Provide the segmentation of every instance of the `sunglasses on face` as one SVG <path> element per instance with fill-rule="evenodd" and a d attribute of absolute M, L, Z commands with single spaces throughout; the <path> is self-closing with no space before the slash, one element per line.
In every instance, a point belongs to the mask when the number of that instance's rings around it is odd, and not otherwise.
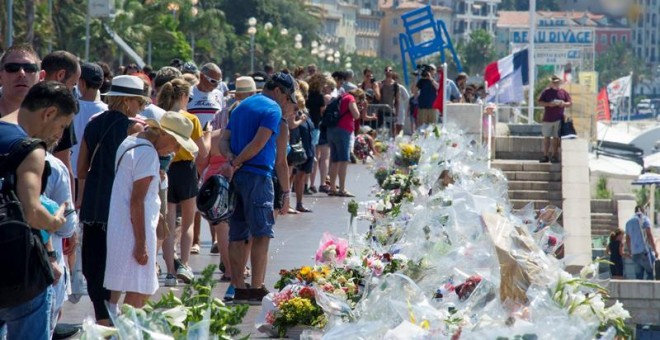
<path fill-rule="evenodd" d="M 217 86 L 219 84 L 219 80 L 217 80 L 205 74 L 204 75 L 204 76 L 208 82 L 209 81 L 212 84 Z"/>
<path fill-rule="evenodd" d="M 385 72 L 387 73 L 392 72 L 392 69 L 386 69 Z"/>
<path fill-rule="evenodd" d="M 39 67 L 37 64 L 33 63 L 6 63 L 3 67 L 6 72 L 10 73 L 14 73 L 18 72 L 22 69 L 27 73 L 34 73 L 39 71 Z"/>

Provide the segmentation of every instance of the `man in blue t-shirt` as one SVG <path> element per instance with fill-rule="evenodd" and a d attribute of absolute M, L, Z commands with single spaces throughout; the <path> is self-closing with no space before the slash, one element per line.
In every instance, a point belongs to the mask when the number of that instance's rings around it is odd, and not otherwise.
<path fill-rule="evenodd" d="M 646 280 L 654 280 L 654 263 L 650 262 L 649 252 L 653 252 L 654 256 L 657 255 L 657 251 L 651 230 L 651 224 L 649 218 L 643 214 L 643 210 L 641 206 L 635 206 L 635 215 L 628 220 L 625 226 L 626 240 L 626 248 L 634 263 L 636 279 L 640 280 L 644 279 L 644 275 L 646 272 Z"/>
<path fill-rule="evenodd" d="M 59 141 L 65 128 L 70 125 L 77 109 L 77 102 L 64 84 L 52 81 L 45 81 L 32 86 L 26 95 L 18 111 L 10 113 L 0 119 L 0 154 L 8 154 L 12 147 L 29 137 L 38 138 L 50 145 Z M 26 221 L 32 228 L 53 232 L 58 230 L 66 221 L 63 204 L 53 216 L 40 204 L 40 195 L 42 187 L 42 178 L 45 166 L 45 150 L 35 147 L 16 168 L 16 186 L 15 191 L 22 206 Z M 36 292 L 26 292 L 21 303 L 0 309 L 0 330 L 7 325 L 7 339 L 50 339 L 50 301 L 53 287 L 47 283 L 41 291 L 39 287 L 29 287 Z M 62 273 L 57 263 L 57 254 L 53 251 L 52 242 L 46 246 L 56 281 Z M 17 67 L 22 69 L 29 66 L 20 63 Z M 46 278 L 44 282 L 53 280 Z"/>
<path fill-rule="evenodd" d="M 239 303 L 261 304 L 261 300 L 268 292 L 264 285 L 269 243 L 273 235 L 274 216 L 273 212 L 274 190 L 271 176 L 276 160 L 276 142 L 283 111 L 290 103 L 296 103 L 296 83 L 292 76 L 287 73 L 276 73 L 264 86 L 262 94 L 252 96 L 242 101 L 233 111 L 227 127 L 222 133 L 220 146 L 222 154 L 229 160 L 228 164 L 222 169 L 223 173 L 233 177 L 233 186 L 236 197 L 236 208 L 230 220 L 229 241 L 229 250 L 232 284 L 235 288 L 234 302 Z M 252 266 L 252 288 L 248 289 L 243 280 L 244 259 L 250 237 L 252 241 L 250 257 Z M 284 200 L 284 209 L 288 209 L 288 190 L 282 193 Z"/>

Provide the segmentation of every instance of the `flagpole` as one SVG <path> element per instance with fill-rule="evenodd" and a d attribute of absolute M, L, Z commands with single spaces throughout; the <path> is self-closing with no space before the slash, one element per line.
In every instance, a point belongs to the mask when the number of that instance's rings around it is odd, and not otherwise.
<path fill-rule="evenodd" d="M 528 107 L 528 124 L 532 124 L 534 117 L 534 108 L 535 100 L 534 96 L 535 82 L 536 75 L 535 74 L 535 62 L 534 58 L 535 54 L 535 45 L 536 23 L 536 0 L 530 0 L 530 7 L 529 11 L 530 21 L 530 32 L 528 57 L 529 65 L 529 84 Z"/>
<path fill-rule="evenodd" d="M 442 78 L 443 83 L 439 86 L 443 86 L 443 90 L 444 94 L 443 99 L 443 110 L 447 111 L 448 96 L 447 92 L 448 90 L 448 86 L 446 86 L 447 82 L 447 72 L 448 67 L 447 63 L 443 63 L 442 65 L 443 79 Z M 447 116 L 446 115 L 445 116 L 443 111 L 443 118 Z"/>

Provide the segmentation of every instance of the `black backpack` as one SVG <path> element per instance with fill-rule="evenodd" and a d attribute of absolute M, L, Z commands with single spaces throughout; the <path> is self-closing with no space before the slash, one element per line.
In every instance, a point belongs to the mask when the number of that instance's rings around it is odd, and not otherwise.
<path fill-rule="evenodd" d="M 54 282 L 54 275 L 39 231 L 31 228 L 26 221 L 21 204 L 16 195 L 17 169 L 27 155 L 37 148 L 47 149 L 45 143 L 37 139 L 27 138 L 18 142 L 13 146 L 8 154 L 0 155 L 0 262 L 3 274 L 0 278 L 0 308 L 12 307 L 27 302 L 41 293 Z M 50 169 L 47 165 L 43 175 L 46 179 Z M 46 184 L 42 183 L 42 192 Z"/>
<path fill-rule="evenodd" d="M 338 123 L 342 115 L 340 112 L 340 105 L 343 95 L 341 95 L 332 99 L 325 109 L 322 116 L 321 123 L 325 128 L 331 128 L 337 126 Z"/>

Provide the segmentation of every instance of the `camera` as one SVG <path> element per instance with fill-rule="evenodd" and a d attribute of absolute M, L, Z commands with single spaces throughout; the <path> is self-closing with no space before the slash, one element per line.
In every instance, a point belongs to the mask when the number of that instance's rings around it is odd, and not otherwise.
<path fill-rule="evenodd" d="M 417 64 L 416 69 L 413 73 L 416 77 L 417 76 L 421 74 L 421 77 L 426 78 L 430 77 L 430 76 L 432 69 L 429 65 L 425 64 Z"/>

